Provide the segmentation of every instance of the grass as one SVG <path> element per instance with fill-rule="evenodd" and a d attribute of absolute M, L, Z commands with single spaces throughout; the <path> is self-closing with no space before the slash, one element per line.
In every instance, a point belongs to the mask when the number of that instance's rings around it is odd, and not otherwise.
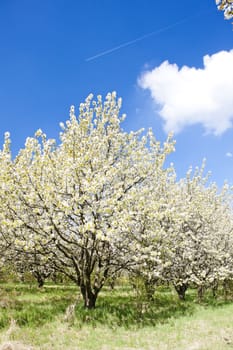
<path fill-rule="evenodd" d="M 16 341 L 33 346 L 35 350 L 43 350 L 48 349 L 61 350 L 65 349 L 74 350 L 116 350 L 120 349 L 127 350 L 137 349 L 146 350 L 174 350 L 178 349 L 185 350 L 216 350 L 233 349 L 233 303 L 226 302 L 222 299 L 215 300 L 208 295 L 202 304 L 196 303 L 193 291 L 189 292 L 186 302 L 180 302 L 174 293 L 168 290 L 162 290 L 156 293 L 153 302 L 147 302 L 142 298 L 137 298 L 134 292 L 127 286 L 119 287 L 112 291 L 105 288 L 98 298 L 96 309 L 88 311 L 84 310 L 80 298 L 76 308 L 74 317 L 70 318 L 68 322 L 64 319 L 65 311 L 70 304 L 80 297 L 75 286 L 58 286 L 46 285 L 42 290 L 33 286 L 16 284 L 5 284 L 0 286 L 0 344 L 7 341 Z"/>
<path fill-rule="evenodd" d="M 73 298 L 75 301 L 76 288 L 71 286 L 64 288 L 60 287 L 54 288 L 52 286 L 40 289 L 26 285 L 9 284 L 0 287 L 0 306 L 1 310 L 0 317 L 0 328 L 8 327 L 11 319 L 16 320 L 18 326 L 37 327 L 54 320 L 58 315 L 63 314 Z"/>

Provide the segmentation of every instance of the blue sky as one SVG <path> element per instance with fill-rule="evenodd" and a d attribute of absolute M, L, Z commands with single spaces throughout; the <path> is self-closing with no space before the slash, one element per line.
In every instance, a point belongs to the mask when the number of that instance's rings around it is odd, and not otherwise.
<path fill-rule="evenodd" d="M 0 0 L 0 133 L 2 140 L 5 131 L 10 131 L 14 155 L 23 146 L 27 136 L 32 136 L 39 127 L 50 137 L 57 137 L 59 130 L 59 122 L 64 121 L 68 118 L 70 104 L 79 105 L 89 93 L 106 95 L 110 91 L 116 91 L 123 99 L 122 113 L 127 113 L 124 130 L 136 130 L 143 127 L 152 127 L 157 138 L 163 142 L 169 129 L 175 130 L 176 151 L 169 159 L 174 162 L 179 176 L 183 176 L 190 165 L 196 166 L 201 164 L 203 157 L 207 158 L 207 170 L 212 170 L 212 179 L 221 185 L 226 178 L 233 184 L 233 128 L 231 124 L 233 117 L 233 52 L 233 34 L 231 21 L 224 20 L 223 14 L 217 10 L 214 0 L 182 0 L 178 1 L 132 0 L 94 0 L 90 1 L 64 0 Z M 204 64 L 202 58 L 208 54 Z"/>

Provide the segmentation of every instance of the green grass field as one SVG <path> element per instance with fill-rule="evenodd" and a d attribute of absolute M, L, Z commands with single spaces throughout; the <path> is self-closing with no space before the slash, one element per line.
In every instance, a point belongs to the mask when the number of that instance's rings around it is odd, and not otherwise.
<path fill-rule="evenodd" d="M 132 349 L 149 350 L 174 350 L 179 349 L 184 350 L 216 350 L 233 349 L 233 303 L 220 298 L 216 300 L 207 295 L 206 299 L 200 304 L 195 301 L 195 291 L 188 292 L 186 302 L 180 302 L 174 292 L 167 289 L 157 291 L 153 302 L 147 302 L 142 297 L 138 297 L 130 287 L 118 287 L 112 291 L 107 288 L 100 294 L 95 310 L 83 310 L 82 301 L 76 287 L 71 285 L 67 287 L 47 285 L 40 290 L 35 286 L 19 284 L 2 284 L 0 288 L 0 344 L 12 343 L 12 349 L 59 350 L 69 349 L 74 350 L 114 350 L 121 349 L 128 350 Z M 67 313 L 67 308 L 78 299 L 74 315 L 71 311 Z"/>

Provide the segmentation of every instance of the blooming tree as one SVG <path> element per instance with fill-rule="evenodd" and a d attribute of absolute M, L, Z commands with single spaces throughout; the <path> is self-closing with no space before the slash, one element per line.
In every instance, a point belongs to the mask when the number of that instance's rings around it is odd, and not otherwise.
<path fill-rule="evenodd" d="M 189 286 L 196 286 L 198 290 L 198 297 L 202 298 L 204 290 L 209 287 L 215 289 L 218 284 L 232 277 L 232 227 L 232 212 L 229 199 L 229 190 L 226 184 L 220 192 L 214 183 L 208 183 L 209 175 L 204 176 L 204 164 L 193 173 L 190 168 L 185 179 L 177 181 L 175 171 L 172 167 L 157 178 L 150 182 L 150 186 L 144 187 L 143 203 L 139 202 L 131 203 L 130 219 L 131 223 L 131 240 L 135 244 L 131 246 L 135 253 L 131 255 L 136 264 L 132 266 L 132 272 L 141 277 L 144 282 L 148 296 L 152 297 L 156 284 L 164 281 L 173 285 L 181 300 L 185 300 L 185 294 Z"/>
<path fill-rule="evenodd" d="M 75 116 L 74 107 L 71 107 L 70 118 L 65 125 L 61 123 L 62 131 L 60 135 L 61 144 L 57 147 L 54 140 L 47 139 L 41 130 L 37 131 L 35 137 L 27 139 L 25 147 L 14 160 L 12 167 L 11 180 L 14 185 L 14 190 L 7 200 L 8 214 L 8 222 L 15 238 L 14 242 L 29 253 L 35 250 L 46 257 L 47 262 L 52 261 L 55 268 L 64 273 L 77 283 L 83 296 L 85 307 L 90 308 L 94 307 L 98 294 L 108 277 L 112 277 L 122 269 L 128 267 L 132 262 L 128 247 L 131 243 L 127 234 L 128 230 L 122 231 L 122 223 L 130 225 L 127 216 L 130 209 L 130 201 L 142 200 L 140 189 L 154 176 L 160 171 L 166 157 L 173 149 L 173 141 L 169 138 L 162 149 L 157 141 L 154 145 L 152 132 L 145 136 L 140 136 L 142 132 L 133 132 L 127 133 L 121 130 L 120 124 L 124 117 L 119 116 L 121 100 L 116 98 L 116 93 L 108 94 L 104 102 L 99 95 L 96 102 L 91 95 L 80 105 L 79 116 Z"/>
<path fill-rule="evenodd" d="M 231 274 L 231 268 L 224 263 L 230 256 L 228 251 L 232 229 L 232 212 L 230 215 L 229 202 L 225 201 L 226 187 L 224 187 L 220 193 L 215 183 L 207 185 L 208 177 L 203 175 L 204 169 L 204 163 L 200 170 L 197 168 L 192 177 L 190 169 L 185 178 L 174 184 L 173 192 L 171 191 L 173 199 L 170 200 L 173 206 L 174 214 L 172 218 L 168 232 L 168 240 L 170 243 L 166 258 L 168 262 L 165 272 L 165 278 L 174 285 L 181 300 L 184 299 L 186 291 L 189 285 L 196 286 L 198 289 L 199 297 L 202 297 L 204 289 L 213 285 L 218 281 Z"/>

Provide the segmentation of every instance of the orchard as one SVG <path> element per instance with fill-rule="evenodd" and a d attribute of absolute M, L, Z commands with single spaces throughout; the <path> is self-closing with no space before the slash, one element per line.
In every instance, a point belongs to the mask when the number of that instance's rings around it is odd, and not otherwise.
<path fill-rule="evenodd" d="M 125 116 L 120 114 L 121 100 L 114 92 L 108 94 L 104 100 L 98 95 L 96 101 L 91 94 L 80 106 L 77 112 L 71 107 L 69 120 L 61 124 L 60 141 L 47 138 L 45 133 L 39 129 L 33 137 L 27 137 L 24 148 L 14 158 L 11 154 L 11 142 L 9 133 L 5 133 L 5 141 L 0 154 L 0 264 L 0 268 L 10 264 L 17 275 L 22 275 L 27 271 L 37 279 L 39 286 L 43 286 L 45 280 L 57 273 L 74 282 L 80 290 L 85 308 L 94 308 L 99 294 L 104 285 L 122 274 L 130 279 L 139 278 L 144 284 L 148 297 L 152 298 L 154 291 L 160 285 L 167 284 L 174 287 L 180 299 L 184 301 L 187 288 L 195 288 L 201 300 L 206 289 L 212 289 L 215 294 L 219 286 L 229 287 L 233 277 L 233 235 L 232 195 L 230 186 L 226 183 L 221 190 L 211 181 L 205 170 L 205 164 L 195 170 L 189 169 L 185 178 L 177 179 L 174 165 L 167 166 L 167 158 L 175 149 L 175 142 L 170 134 L 164 143 L 159 142 L 151 131 L 125 132 L 121 126 Z"/>

